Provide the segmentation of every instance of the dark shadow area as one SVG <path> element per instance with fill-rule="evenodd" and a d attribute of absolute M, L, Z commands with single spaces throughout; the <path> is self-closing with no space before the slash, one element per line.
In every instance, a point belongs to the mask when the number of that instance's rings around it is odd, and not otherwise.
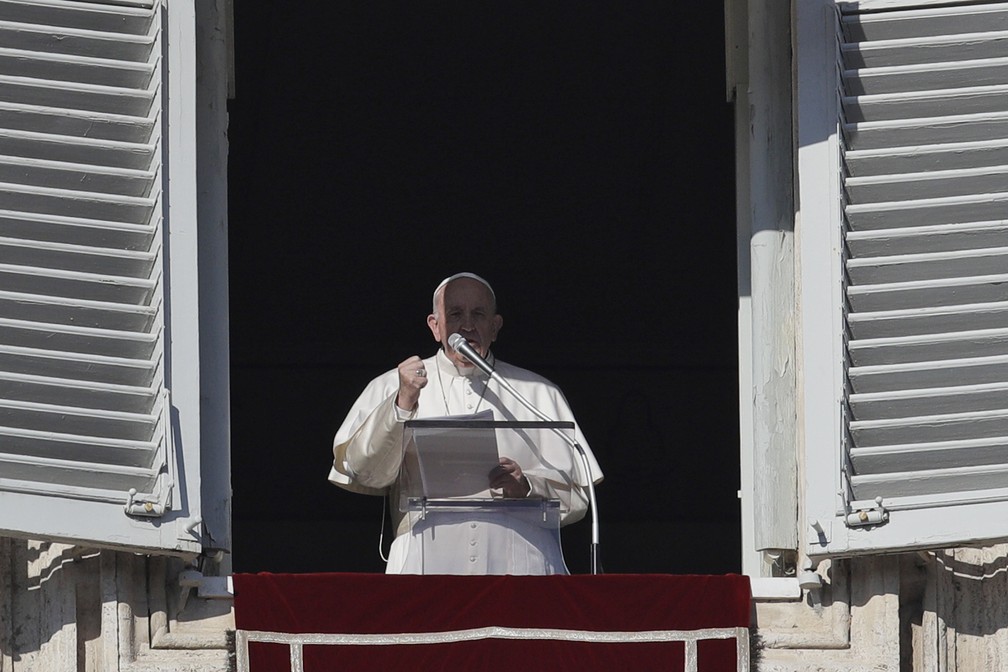
<path fill-rule="evenodd" d="M 446 275 L 462 270 L 480 273 L 494 284 L 505 323 L 494 352 L 502 359 L 545 375 L 563 388 L 607 477 L 599 489 L 603 563 L 607 571 L 720 573 L 739 570 L 737 345 L 732 112 L 724 97 L 723 16 L 719 3 L 316 3 L 293 8 L 282 3 L 235 2 L 236 99 L 230 102 L 230 240 L 234 566 L 236 571 L 383 571 L 378 552 L 381 500 L 344 492 L 327 483 L 333 434 L 367 381 L 414 353 L 426 357 L 435 350 L 425 323 L 433 288 Z M 590 529 L 584 521 L 565 530 L 565 553 L 572 572 L 588 571 Z"/>

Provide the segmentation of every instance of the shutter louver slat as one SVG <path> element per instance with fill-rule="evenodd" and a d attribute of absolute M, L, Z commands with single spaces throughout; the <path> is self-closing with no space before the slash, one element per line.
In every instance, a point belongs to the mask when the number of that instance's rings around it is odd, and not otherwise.
<path fill-rule="evenodd" d="M 56 0 L 40 3 L 0 0 L 0 223 L 0 490 L 126 504 L 133 489 L 136 502 L 150 502 L 151 516 L 170 508 L 174 475 L 168 442 L 169 420 L 163 371 L 164 333 L 161 239 L 161 20 L 158 8 L 132 8 Z"/>
<path fill-rule="evenodd" d="M 841 117 L 844 182 L 847 422 L 846 455 L 848 509 L 869 508 L 877 496 L 892 510 L 1008 499 L 1008 136 L 1008 4 L 998 3 L 842 16 Z"/>
<path fill-rule="evenodd" d="M 846 181 L 848 204 L 894 201 L 900 202 L 930 198 L 947 198 L 1002 191 L 1008 183 L 1008 166 L 983 166 L 956 170 L 945 170 L 911 174 L 877 175 L 862 177 L 848 177 Z"/>
<path fill-rule="evenodd" d="M 951 36 L 1000 31 L 1008 31 L 1008 3 L 992 3 L 980 5 L 873 13 L 848 15 L 842 18 L 844 36 L 847 44 L 879 42 L 900 39 L 924 40 L 937 35 Z"/>
<path fill-rule="evenodd" d="M 937 35 L 930 37 L 918 37 L 847 44 L 842 47 L 845 65 L 856 69 L 873 67 L 894 68 L 901 66 L 913 66 L 927 61 L 944 62 L 967 62 L 985 59 L 995 59 L 1004 56 L 1008 39 L 1008 31 L 994 32 L 987 31 L 970 34 Z"/>
<path fill-rule="evenodd" d="M 863 256 L 881 256 L 901 252 L 912 254 L 943 251 L 950 249 L 982 249 L 986 247 L 1008 247 L 1008 223 L 1001 221 L 990 221 L 967 224 L 941 225 L 928 227 L 922 226 L 902 229 L 894 228 L 882 230 L 848 231 L 846 237 L 847 246 L 855 258 Z"/>
<path fill-rule="evenodd" d="M 969 96 L 976 91 L 984 91 L 986 86 L 995 87 L 1006 80 L 1008 73 L 1008 58 L 992 58 L 940 64 L 930 63 L 923 67 L 917 65 L 868 67 L 843 73 L 845 92 L 850 96 L 882 96 L 886 94 L 901 95 L 914 92 L 954 91 Z M 1008 45 L 1002 45 L 1003 50 Z"/>
<path fill-rule="evenodd" d="M 971 304 L 942 307 L 936 306 L 916 309 L 864 312 L 852 315 L 848 321 L 849 336 L 858 341 L 873 339 L 918 335 L 939 334 L 955 330 L 967 320 L 974 328 L 981 329 L 1008 328 L 1008 301 L 999 303 Z"/>
<path fill-rule="evenodd" d="M 47 54 L 17 49 L 0 48 L 0 70 L 13 76 L 49 82 L 53 80 L 92 85 L 126 87 L 130 89 L 147 86 L 154 71 L 153 64 L 128 61 Z"/>
<path fill-rule="evenodd" d="M 0 101 L 0 129 L 7 129 L 11 132 L 19 131 L 45 134 L 67 138 L 87 138 L 97 141 L 108 141 L 135 144 L 148 142 L 154 126 L 146 119 L 140 119 L 126 115 L 90 112 L 84 111 L 25 105 L 20 103 Z"/>
<path fill-rule="evenodd" d="M 918 506 L 931 501 L 935 494 L 944 494 L 953 496 L 942 500 L 943 504 L 963 503 L 977 499 L 988 501 L 1005 498 L 1006 493 L 988 490 L 977 491 L 978 497 L 972 498 L 962 497 L 961 493 L 976 489 L 976 483 L 981 482 L 1005 483 L 1008 478 L 1008 467 L 998 465 L 992 466 L 966 467 L 903 472 L 899 473 L 894 487 L 892 478 L 855 477 L 855 484 L 862 492 L 862 496 L 867 500 L 888 496 L 895 499 L 903 498 L 918 497 Z"/>
<path fill-rule="evenodd" d="M 50 378 L 40 376 L 0 373 L 0 397 L 10 400 L 48 404 L 64 403 L 78 409 L 117 410 L 133 413 L 146 413 L 156 404 L 157 389 L 153 387 L 107 384 L 101 384 L 70 379 Z"/>
<path fill-rule="evenodd" d="M 931 143 L 979 142 L 991 139 L 1008 137 L 1008 113 L 957 114 L 946 117 L 930 117 L 922 119 L 901 119 L 845 123 L 843 129 L 851 144 L 856 145 L 862 151 L 883 148 L 920 146 Z"/>
<path fill-rule="evenodd" d="M 996 115 L 1003 111 L 1003 100 L 1008 90 L 1007 86 L 988 86 L 932 90 L 894 94 L 882 94 L 859 96 L 844 96 L 843 103 L 846 123 L 891 121 L 932 117 L 945 117 L 957 115 Z"/>
<path fill-rule="evenodd" d="M 36 347 L 40 342 L 57 351 L 71 351 L 83 355 L 102 355 L 112 357 L 121 357 L 127 360 L 152 358 L 159 342 L 157 333 L 118 331 L 106 328 L 97 329 L 74 325 L 41 324 L 28 321 L 12 319 L 0 319 L 0 342 L 9 346 Z"/>
<path fill-rule="evenodd" d="M 876 311 L 955 306 L 967 303 L 979 303 L 998 302 L 1008 300 L 1008 274 L 902 282 L 878 285 L 850 286 L 847 291 L 847 298 L 852 315 L 864 311 Z"/>
<path fill-rule="evenodd" d="M 13 264 L 20 261 L 24 265 L 63 269 L 67 271 L 90 272 L 104 272 L 110 274 L 144 277 L 150 274 L 159 256 L 157 248 L 139 251 L 114 249 L 93 246 L 71 245 L 41 241 L 26 242 L 16 238 L 0 238 L 0 264 Z"/>
<path fill-rule="evenodd" d="M 148 30 L 151 23 L 151 12 L 147 9 L 125 6 L 121 3 L 112 6 L 96 4 L 82 7 L 79 3 L 56 0 L 46 0 L 38 3 L 24 2 L 8 2 L 4 4 L 2 16 L 6 21 L 18 23 L 37 24 L 51 23 L 69 29 L 76 29 L 109 32 L 121 31 L 128 34 L 141 34 Z M 134 3 L 148 8 L 152 6 L 152 1 Z"/>
<path fill-rule="evenodd" d="M 7 451 L 13 455 L 19 455 L 22 459 L 35 457 L 80 462 L 90 459 L 92 464 L 102 464 L 141 468 L 149 462 L 149 457 L 157 446 L 152 442 L 141 442 L 106 439 L 98 441 L 90 437 L 38 431 L 16 428 L 0 428 L 0 436 Z"/>
<path fill-rule="evenodd" d="M 125 26 L 110 26 L 109 30 L 78 28 L 53 22 L 57 17 L 46 15 L 37 23 L 24 23 L 0 19 L 0 44 L 17 49 L 44 54 L 46 59 L 59 55 L 141 62 L 149 61 L 154 53 L 158 27 L 151 19 L 154 15 L 149 12 L 148 21 L 134 25 L 132 34 Z M 18 3 L 5 3 L 5 9 Z M 80 9 L 81 14 L 87 9 Z"/>
<path fill-rule="evenodd" d="M 1008 390 L 1008 383 L 996 383 L 987 385 L 971 386 L 962 386 L 921 390 L 897 390 L 878 393 L 854 393 L 849 396 L 849 401 L 855 416 L 865 420 L 878 420 L 890 418 L 903 418 L 924 416 L 933 412 L 935 408 L 940 408 L 949 413 L 960 413 L 976 411 L 997 410 L 1003 407 L 1003 399 Z"/>
<path fill-rule="evenodd" d="M 155 157 L 156 148 L 153 144 L 124 141 L 106 140 L 98 138 L 58 135 L 41 132 L 0 129 L 0 155 L 87 164 L 104 167 L 146 170 L 150 168 Z"/>
<path fill-rule="evenodd" d="M 853 284 L 874 284 L 946 278 L 965 278 L 980 275 L 993 275 L 1008 267 L 1008 248 L 997 248 L 957 250 L 893 256 L 868 257 L 852 259 L 846 267 Z"/>
<path fill-rule="evenodd" d="M 888 390 L 904 390 L 925 389 L 947 385 L 951 381 L 966 384 L 994 384 L 1008 379 L 1008 354 L 985 358 L 957 359 L 929 362 L 915 362 L 907 364 L 891 364 L 855 367 L 849 371 L 848 380 L 852 389 L 856 392 L 882 392 Z"/>
<path fill-rule="evenodd" d="M 140 251 L 151 249 L 152 238 L 159 234 L 159 222 L 152 222 L 145 226 L 139 226 L 74 217 L 68 217 L 30 213 L 20 213 L 0 208 L 0 225 L 5 237 L 19 238 L 25 240 L 104 247 L 123 250 Z"/>

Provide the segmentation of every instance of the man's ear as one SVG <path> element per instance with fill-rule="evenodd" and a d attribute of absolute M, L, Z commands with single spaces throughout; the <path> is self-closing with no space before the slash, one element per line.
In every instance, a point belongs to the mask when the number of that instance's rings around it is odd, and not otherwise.
<path fill-rule="evenodd" d="M 435 341 L 440 343 L 441 340 L 438 328 L 438 319 L 436 315 L 430 314 L 427 319 L 427 324 L 431 331 L 433 335 Z"/>
<path fill-rule="evenodd" d="M 496 339 L 497 335 L 503 324 L 503 317 L 499 314 L 495 314 L 493 320 L 493 338 Z"/>

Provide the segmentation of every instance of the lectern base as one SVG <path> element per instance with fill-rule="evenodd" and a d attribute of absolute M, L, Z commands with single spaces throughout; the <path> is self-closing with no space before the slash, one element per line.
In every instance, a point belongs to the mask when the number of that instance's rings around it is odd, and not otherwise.
<path fill-rule="evenodd" d="M 389 559 L 388 572 L 406 574 L 501 575 L 537 575 L 568 574 L 561 549 L 558 522 L 558 508 L 554 502 L 527 501 L 518 506 L 511 502 L 506 506 L 473 506 L 459 507 L 428 502 L 415 502 L 408 514 L 412 520 L 411 533 L 395 539 Z"/>

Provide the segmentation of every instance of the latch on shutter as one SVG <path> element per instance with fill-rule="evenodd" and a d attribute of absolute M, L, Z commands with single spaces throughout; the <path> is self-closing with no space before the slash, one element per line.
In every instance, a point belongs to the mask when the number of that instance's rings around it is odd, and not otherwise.
<path fill-rule="evenodd" d="M 154 482 L 153 492 L 140 492 L 135 488 L 129 488 L 124 508 L 125 515 L 136 517 L 162 517 L 172 509 L 172 496 L 175 476 L 178 472 L 175 461 L 174 439 L 170 420 L 171 398 L 169 389 L 163 388 L 161 394 L 161 433 L 156 461 L 160 466 L 160 470 Z"/>
<path fill-rule="evenodd" d="M 871 508 L 861 509 L 848 513 L 846 517 L 846 523 L 848 527 L 862 527 L 882 525 L 888 522 L 889 518 L 889 513 L 883 505 L 883 501 L 882 497 L 876 497 L 875 502 L 876 506 Z"/>
<path fill-rule="evenodd" d="M 160 517 L 164 515 L 166 508 L 163 504 L 157 501 L 151 501 L 150 495 L 138 494 L 135 488 L 131 488 L 128 493 L 128 497 L 125 506 L 125 513 L 131 516 L 154 517 Z"/>

